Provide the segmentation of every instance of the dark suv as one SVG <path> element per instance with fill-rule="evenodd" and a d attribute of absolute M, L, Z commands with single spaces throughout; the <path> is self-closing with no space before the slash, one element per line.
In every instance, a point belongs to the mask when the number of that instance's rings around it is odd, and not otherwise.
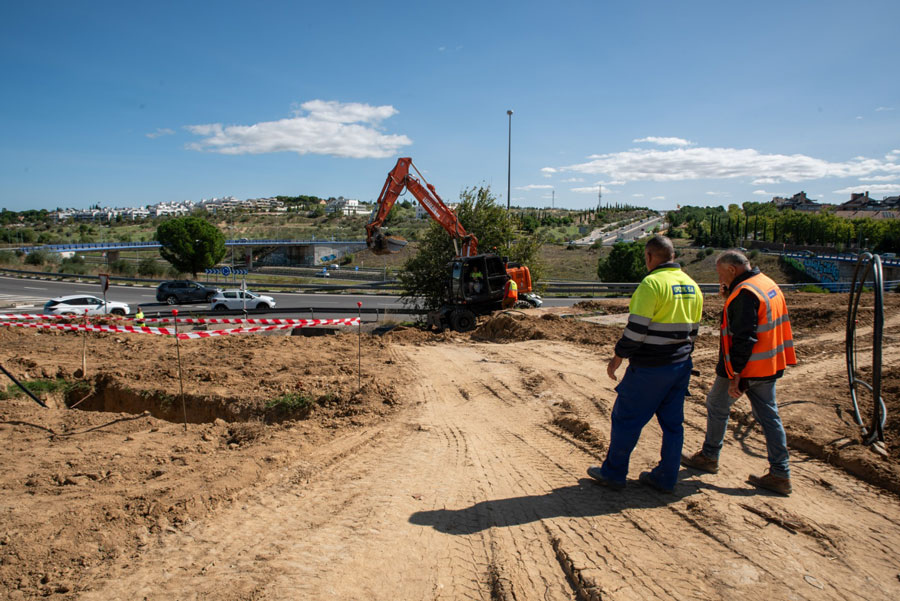
<path fill-rule="evenodd" d="M 209 302 L 216 293 L 218 289 L 205 286 L 196 282 L 189 280 L 175 280 L 161 283 L 157 288 L 156 297 L 157 301 L 161 302 L 165 302 L 171 305 L 190 302 Z"/>

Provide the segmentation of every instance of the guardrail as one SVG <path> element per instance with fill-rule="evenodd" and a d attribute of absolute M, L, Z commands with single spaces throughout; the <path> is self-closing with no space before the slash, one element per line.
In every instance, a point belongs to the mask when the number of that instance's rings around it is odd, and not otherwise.
<path fill-rule="evenodd" d="M 570 282 L 552 281 L 545 284 L 543 293 L 565 297 L 577 294 L 600 295 L 614 294 L 621 295 L 631 295 L 639 284 L 631 282 L 622 283 L 604 282 Z M 280 289 L 289 290 L 320 291 L 335 292 L 361 290 L 403 292 L 399 281 L 395 279 L 375 282 L 359 282 L 348 284 L 303 284 L 253 283 L 252 288 L 260 290 Z M 794 291 L 807 286 L 815 286 L 834 292 L 849 292 L 850 282 L 841 282 L 825 283 L 779 284 L 784 291 Z M 0 273 L 11 273 L 29 276 L 63 278 L 92 279 L 97 276 L 45 272 L 40 272 L 0 268 Z M 168 280 L 122 277 L 112 278 L 116 282 L 148 283 L 155 285 Z M 704 294 L 714 294 L 718 292 L 719 283 L 699 283 L 699 287 Z M 220 288 L 233 288 L 234 284 L 230 282 L 208 281 L 203 284 Z M 900 284 L 900 280 L 889 280 L 884 282 L 885 291 L 895 291 Z M 349 274 L 350 270 L 343 272 Z"/>

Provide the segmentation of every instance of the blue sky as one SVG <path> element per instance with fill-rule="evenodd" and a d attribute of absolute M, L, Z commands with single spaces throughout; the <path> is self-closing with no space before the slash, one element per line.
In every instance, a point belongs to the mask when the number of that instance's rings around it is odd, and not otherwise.
<path fill-rule="evenodd" d="M 596 205 L 599 185 L 605 201 L 668 208 L 680 204 L 713 205 L 758 201 L 803 190 L 822 202 L 842 202 L 853 191 L 869 191 L 873 197 L 900 194 L 900 89 L 897 41 L 900 3 L 893 1 L 760 1 L 507 2 L 218 2 L 3 2 L 0 7 L 0 206 L 10 209 L 139 205 L 231 195 L 241 198 L 305 194 L 374 200 L 398 156 L 409 156 L 446 200 L 454 200 L 462 188 L 487 183 L 506 202 L 507 189 L 508 109 L 512 109 L 511 163 L 512 203 L 521 206 L 550 206 L 584 208 Z"/>

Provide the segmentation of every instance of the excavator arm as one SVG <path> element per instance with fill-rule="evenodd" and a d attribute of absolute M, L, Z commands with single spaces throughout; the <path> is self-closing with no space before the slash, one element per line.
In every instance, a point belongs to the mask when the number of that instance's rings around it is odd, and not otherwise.
<path fill-rule="evenodd" d="M 474 235 L 467 233 L 454 212 L 443 202 L 433 186 L 429 184 L 413 164 L 411 158 L 398 158 L 397 163 L 388 175 L 377 202 L 377 207 L 373 217 L 366 226 L 367 244 L 374 254 L 378 255 L 398 252 L 408 243 L 404 238 L 389 235 L 381 229 L 391 209 L 405 188 L 414 196 L 428 214 L 444 228 L 453 240 L 457 255 L 465 257 L 477 255 L 477 239 Z M 410 169 L 414 170 L 418 178 L 410 174 Z"/>

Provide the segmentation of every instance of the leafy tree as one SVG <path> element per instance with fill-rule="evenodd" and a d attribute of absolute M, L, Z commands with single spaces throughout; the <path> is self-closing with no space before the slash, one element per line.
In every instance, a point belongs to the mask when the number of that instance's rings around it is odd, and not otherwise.
<path fill-rule="evenodd" d="M 644 259 L 644 251 L 645 245 L 639 242 L 617 242 L 613 247 L 608 257 L 599 261 L 597 274 L 600 280 L 606 282 L 640 282 L 647 273 Z"/>
<path fill-rule="evenodd" d="M 477 236 L 479 253 L 497 253 L 528 266 L 532 273 L 532 281 L 539 279 L 541 269 L 536 263 L 537 253 L 542 242 L 534 236 L 524 236 L 511 245 L 506 253 L 506 241 L 512 239 L 513 227 L 504 207 L 497 204 L 497 199 L 488 186 L 470 188 L 462 191 L 456 213 L 467 232 Z M 437 222 L 432 222 L 427 232 L 423 235 L 416 256 L 407 261 L 398 277 L 404 290 L 403 301 L 409 304 L 422 303 L 427 309 L 436 309 L 444 303 L 448 276 L 447 264 L 457 255 L 452 238 Z"/>
<path fill-rule="evenodd" d="M 214 266 L 223 258 L 226 252 L 224 235 L 216 227 L 205 220 L 197 217 L 183 217 L 169 220 L 159 225 L 156 231 L 156 239 L 163 246 L 160 250 L 161 256 L 180 272 L 190 272 L 196 278 L 198 272 Z"/>

